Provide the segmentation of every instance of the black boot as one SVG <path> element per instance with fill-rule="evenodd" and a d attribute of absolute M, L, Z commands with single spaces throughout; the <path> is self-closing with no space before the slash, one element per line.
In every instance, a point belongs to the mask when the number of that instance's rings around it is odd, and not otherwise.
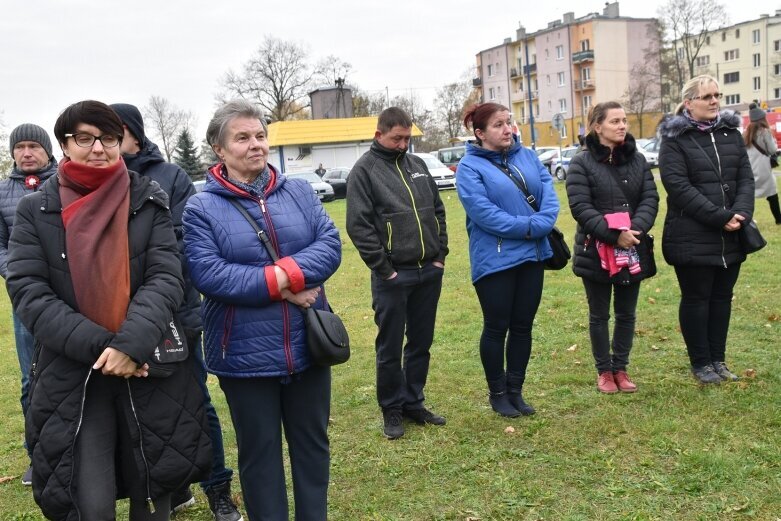
<path fill-rule="evenodd" d="M 769 203 L 770 209 L 773 216 L 777 225 L 781 224 L 781 210 L 779 207 L 779 197 L 777 193 L 771 196 L 766 198 Z"/>
<path fill-rule="evenodd" d="M 489 402 L 493 410 L 501 416 L 510 417 L 516 417 L 520 415 L 520 413 L 510 402 L 506 387 L 506 382 L 503 374 L 500 378 L 494 381 L 488 381 L 489 393 Z"/>
<path fill-rule="evenodd" d="M 522 375 L 509 372 L 507 374 L 507 393 L 509 397 L 510 404 L 519 411 L 521 415 L 527 416 L 535 414 L 535 409 L 530 405 L 524 401 L 522 394 L 522 390 L 524 379 Z"/>

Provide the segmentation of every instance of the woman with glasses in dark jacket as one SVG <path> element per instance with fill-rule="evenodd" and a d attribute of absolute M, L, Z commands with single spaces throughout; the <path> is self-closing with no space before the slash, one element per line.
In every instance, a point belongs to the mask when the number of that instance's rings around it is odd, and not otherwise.
<path fill-rule="evenodd" d="M 597 388 L 602 393 L 635 392 L 638 388 L 626 372 L 634 335 L 637 303 L 641 281 L 656 274 L 651 243 L 647 234 L 653 225 L 658 209 L 658 193 L 649 167 L 643 155 L 637 151 L 634 137 L 628 133 L 626 114 L 619 102 L 604 102 L 596 105 L 589 111 L 589 131 L 584 141 L 584 149 L 572 159 L 566 181 L 567 193 L 571 212 L 578 224 L 575 240 L 573 270 L 583 281 L 589 306 L 589 328 L 592 350 L 598 375 Z M 608 326 L 612 297 L 615 320 L 611 343 Z"/>
<path fill-rule="evenodd" d="M 184 292 L 176 241 L 166 195 L 156 183 L 127 170 L 119 152 L 123 129 L 120 118 L 106 104 L 87 100 L 67 107 L 55 124 L 54 133 L 65 155 L 54 176 L 37 192 L 20 200 L 10 241 L 7 286 L 16 313 L 35 338 L 29 409 L 26 419 L 26 439 L 32 454 L 34 498 L 48 519 L 114 520 L 115 502 L 118 497 L 130 497 L 130 520 L 168 520 L 171 491 L 209 474 L 211 458 L 201 392 L 188 360 L 173 364 L 174 372 L 165 379 L 149 375 L 157 346 Z"/>
<path fill-rule="evenodd" d="M 726 347 L 734 287 L 746 256 L 739 243 L 738 230 L 752 219 L 754 207 L 754 179 L 746 148 L 739 130 L 740 118 L 732 111 L 720 111 L 721 94 L 718 83 L 712 76 L 703 75 L 690 79 L 682 89 L 683 100 L 673 117 L 664 122 L 660 128 L 662 137 L 659 159 L 661 179 L 667 192 L 667 214 L 665 219 L 662 247 L 665 260 L 674 266 L 681 292 L 679 311 L 680 328 L 688 351 L 693 375 L 701 384 L 716 384 L 739 379 L 726 365 Z"/>

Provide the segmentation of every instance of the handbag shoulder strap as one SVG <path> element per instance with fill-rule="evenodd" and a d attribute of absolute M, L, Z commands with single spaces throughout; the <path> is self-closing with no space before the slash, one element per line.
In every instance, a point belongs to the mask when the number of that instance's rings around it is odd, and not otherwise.
<path fill-rule="evenodd" d="M 756 141 L 757 140 L 753 140 L 752 143 L 755 148 L 762 154 L 768 156 L 770 156 L 769 155 L 764 148 L 761 147 Z"/>
<path fill-rule="evenodd" d="M 514 176 L 512 174 L 508 168 L 493 161 L 488 160 L 490 163 L 504 173 L 518 188 L 524 196 L 527 202 L 535 212 L 540 211 L 536 203 L 536 199 L 528 190 L 525 178 L 519 169 L 513 165 L 512 165 L 520 177 L 520 180 Z"/>
<path fill-rule="evenodd" d="M 242 215 L 255 231 L 257 236 L 267 251 L 272 260 L 275 262 L 279 260 L 279 258 L 267 234 L 266 234 L 249 214 L 245 208 L 234 198 L 230 198 L 229 201 Z"/>

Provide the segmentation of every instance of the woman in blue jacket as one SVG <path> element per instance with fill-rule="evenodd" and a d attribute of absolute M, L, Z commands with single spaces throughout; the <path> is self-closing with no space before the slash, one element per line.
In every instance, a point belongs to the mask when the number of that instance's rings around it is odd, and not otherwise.
<path fill-rule="evenodd" d="M 282 455 L 282 426 L 289 447 L 296 519 L 326 520 L 330 457 L 327 430 L 330 407 L 330 368 L 312 365 L 306 345 L 305 319 L 298 307 L 327 307 L 322 285 L 337 269 L 341 260 L 341 244 L 338 233 L 307 181 L 287 179 L 267 163 L 268 153 L 267 127 L 262 112 L 246 101 L 232 101 L 217 110 L 207 129 L 207 140 L 221 161 L 208 171 L 205 189 L 188 201 L 183 217 L 185 252 L 192 281 L 204 296 L 203 310 L 205 362 L 209 371 L 217 376 L 228 403 L 237 438 L 239 470 L 244 502 L 250 520 L 288 520 L 288 506 Z M 280 260 L 274 262 L 251 225 L 231 201 L 238 202 L 267 234 Z"/>
<path fill-rule="evenodd" d="M 524 401 L 522 391 L 531 350 L 533 321 L 541 298 L 544 274 L 543 261 L 553 255 L 546 237 L 554 226 L 559 210 L 559 203 L 553 188 L 551 176 L 533 151 L 520 145 L 512 133 L 512 121 L 508 108 L 495 103 L 473 105 L 465 114 L 464 125 L 473 130 L 476 140 L 467 144 L 466 153 L 457 168 L 457 188 L 459 197 L 466 211 L 472 279 L 483 313 L 484 324 L 480 342 L 480 354 L 489 389 L 489 402 L 494 411 L 503 416 L 514 417 L 534 414 L 534 408 Z M 540 211 L 534 211 L 521 187 L 533 198 Z"/>

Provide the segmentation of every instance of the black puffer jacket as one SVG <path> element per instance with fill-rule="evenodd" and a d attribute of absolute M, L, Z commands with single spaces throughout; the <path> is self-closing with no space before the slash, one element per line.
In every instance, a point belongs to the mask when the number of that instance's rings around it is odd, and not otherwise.
<path fill-rule="evenodd" d="M 57 176 L 49 180 L 39 192 L 23 199 L 19 204 L 10 243 L 7 284 L 15 311 L 36 339 L 30 396 L 30 408 L 26 420 L 26 440 L 32 453 L 34 498 L 47 518 L 68 521 L 81 519 L 73 500 L 76 480 L 73 475 L 74 447 L 82 411 L 84 393 L 92 373 L 91 366 L 106 346 L 111 345 L 138 360 L 150 359 L 166 322 L 182 299 L 182 283 L 175 238 L 165 194 L 156 183 L 131 171 L 129 231 L 131 300 L 126 319 L 116 335 L 79 313 L 68 265 Z M 132 378 L 124 380 L 128 393 L 117 406 L 117 413 L 130 432 L 122 432 L 129 441 L 121 446 L 121 468 L 132 470 L 118 477 L 120 498 L 131 491 L 144 494 L 153 500 L 182 486 L 207 476 L 210 469 L 211 453 L 203 406 L 204 400 L 190 362 L 185 360 L 170 378 Z"/>
<path fill-rule="evenodd" d="M 661 179 L 667 192 L 667 212 L 664 227 L 662 248 L 665 260 L 671 265 L 692 266 L 726 266 L 745 261 L 745 256 L 739 245 L 737 232 L 727 232 L 722 228 L 737 212 L 747 219 L 752 219 L 754 204 L 754 179 L 744 143 L 738 128 L 741 119 L 731 111 L 723 111 L 719 122 L 710 131 L 700 131 L 683 115 L 674 116 L 661 125 L 662 142 L 659 155 Z M 719 168 L 725 186 L 723 187 L 718 174 Z"/>
<path fill-rule="evenodd" d="M 578 224 L 575 237 L 573 270 L 576 275 L 601 283 L 616 282 L 610 278 L 609 272 L 601 267 L 600 259 L 595 246 L 595 239 L 610 245 L 616 245 L 621 231 L 608 228 L 604 215 L 617 212 L 629 212 L 633 229 L 648 234 L 654 223 L 658 210 L 658 193 L 649 167 L 643 155 L 637 152 L 634 138 L 627 133 L 624 143 L 612 150 L 600 144 L 596 136 L 589 134 L 586 138 L 586 149 L 578 153 L 572 160 L 567 175 L 566 186 L 570 210 Z M 625 273 L 622 282 L 635 282 L 655 275 L 655 265 L 650 241 L 641 236 L 641 241 L 637 248 L 640 259 L 641 272 L 634 274 Z"/>
<path fill-rule="evenodd" d="M 10 174 L 8 178 L 0 182 L 0 275 L 5 279 L 7 268 L 8 243 L 13 225 L 16 207 L 20 199 L 38 189 L 50 177 L 57 172 L 57 162 L 52 158 L 48 165 L 35 174 L 40 182 L 34 187 L 28 187 L 24 182 L 29 175 L 15 167 Z"/>
<path fill-rule="evenodd" d="M 183 247 L 182 217 L 185 205 L 190 196 L 196 193 L 190 176 L 179 166 L 165 161 L 157 145 L 145 138 L 141 150 L 136 154 L 122 154 L 128 169 L 150 178 L 158 183 L 168 196 L 170 205 L 170 209 L 179 249 L 183 275 L 185 284 L 184 289 L 184 299 L 178 311 L 178 316 L 189 337 L 202 331 L 202 323 L 200 313 L 200 294 L 193 286 L 184 260 Z"/>

